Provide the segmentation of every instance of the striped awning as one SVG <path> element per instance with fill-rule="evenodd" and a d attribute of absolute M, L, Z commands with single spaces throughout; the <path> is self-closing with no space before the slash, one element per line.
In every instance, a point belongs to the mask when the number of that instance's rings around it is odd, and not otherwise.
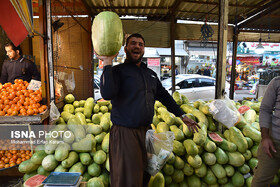
<path fill-rule="evenodd" d="M 32 0 L 10 0 L 10 1 L 15 9 L 19 16 L 26 28 L 30 36 L 31 35 L 32 37 L 33 33 L 33 17 L 32 4 Z"/>
<path fill-rule="evenodd" d="M 16 46 L 20 45 L 21 43 L 28 35 L 33 36 L 33 20 L 32 5 L 32 1 L 30 0 L 1 0 L 0 3 L 0 24 L 6 33 L 8 37 L 14 44 Z"/>

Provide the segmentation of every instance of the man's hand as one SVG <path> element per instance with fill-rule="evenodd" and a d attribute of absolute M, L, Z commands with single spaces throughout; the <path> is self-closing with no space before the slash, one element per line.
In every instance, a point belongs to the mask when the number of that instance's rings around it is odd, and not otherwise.
<path fill-rule="evenodd" d="M 274 152 L 276 152 L 276 150 L 270 137 L 265 137 L 267 138 L 263 138 L 261 142 L 262 147 L 264 152 L 271 158 L 273 158 L 273 157 L 270 151 L 271 150 Z"/>
<path fill-rule="evenodd" d="M 182 119 L 182 120 L 187 126 L 190 132 L 199 132 L 197 131 L 201 128 L 200 127 L 197 123 L 186 116 L 185 115 Z"/>
<path fill-rule="evenodd" d="M 102 60 L 103 61 L 103 65 L 105 66 L 108 65 L 112 65 L 112 61 L 118 54 L 117 52 L 115 55 L 111 56 L 99 56 L 94 50 L 94 52 L 98 59 Z"/>

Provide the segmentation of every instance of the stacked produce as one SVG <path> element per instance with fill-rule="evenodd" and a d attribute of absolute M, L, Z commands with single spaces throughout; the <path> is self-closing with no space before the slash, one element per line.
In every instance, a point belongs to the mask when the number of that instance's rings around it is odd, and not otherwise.
<path fill-rule="evenodd" d="M 175 135 L 173 149 L 173 153 L 160 173 L 153 177 L 150 182 L 150 186 L 157 186 L 158 181 L 164 181 L 166 186 L 189 186 L 193 187 L 200 186 L 251 186 L 253 175 L 253 170 L 258 163 L 257 156 L 258 147 L 261 140 L 261 135 L 258 120 L 258 114 L 260 106 L 260 102 L 243 101 L 242 104 L 230 101 L 236 108 L 243 113 L 240 117 L 240 121 L 234 127 L 226 128 L 226 124 L 221 124 L 225 129 L 223 133 L 220 133 L 217 128 L 219 124 L 212 116 L 209 109 L 209 105 L 212 101 L 206 102 L 198 100 L 193 103 L 189 103 L 187 98 L 175 91 L 173 97 L 177 103 L 186 114 L 190 118 L 198 122 L 200 129 L 198 133 L 191 133 L 181 119 L 168 112 L 160 102 L 156 102 L 155 107 L 156 112 L 153 121 L 152 127 L 156 132 L 173 131 Z M 279 184 L 279 174 L 274 179 L 272 184 Z"/>
<path fill-rule="evenodd" d="M 41 88 L 35 91 L 26 89 L 28 88 L 29 83 L 20 79 L 16 79 L 14 84 L 10 83 L 5 83 L 4 85 L 0 84 L 0 116 L 15 116 L 36 115 L 43 112 L 44 112 L 47 107 L 46 105 L 41 105 L 40 102 L 42 99 L 42 95 Z"/>
<path fill-rule="evenodd" d="M 86 100 L 75 101 L 74 96 L 70 94 L 65 97 L 66 103 L 57 124 L 51 131 L 63 131 L 63 135 L 56 138 L 50 137 L 47 138 L 47 144 L 37 146 L 35 151 L 30 160 L 23 162 L 19 165 L 19 171 L 25 173 L 24 180 L 25 180 L 37 174 L 48 176 L 52 171 L 63 172 L 80 172 L 83 176 L 83 181 L 88 181 L 88 186 L 99 186 L 96 184 L 101 184 L 105 186 L 109 186 L 109 160 L 108 156 L 109 144 L 109 129 L 112 124 L 110 120 L 110 111 L 112 107 L 110 101 L 99 101 L 95 105 L 93 98 L 89 98 Z"/>
<path fill-rule="evenodd" d="M 258 116 L 260 102 L 243 101 L 242 104 L 231 101 L 234 105 L 241 113 L 240 121 L 233 127 L 227 129 L 225 125 L 220 124 L 226 128 L 222 134 L 218 130 L 218 122 L 214 119 L 209 110 L 209 104 L 213 101 L 205 102 L 200 100 L 190 103 L 186 97 L 174 91 L 173 97 L 188 117 L 198 122 L 201 128 L 197 133 L 191 133 L 179 117 L 176 117 L 165 108 L 160 102 L 156 101 L 155 106 L 155 114 L 153 120 L 152 128 L 158 133 L 167 131 L 171 131 L 175 134 L 175 139 L 173 143 L 173 150 L 167 162 L 161 171 L 151 178 L 150 182 L 150 186 L 189 186 L 193 187 L 200 186 L 251 186 L 253 170 L 257 164 L 257 151 L 261 138 Z M 109 162 L 108 157 L 109 135 L 109 130 L 112 124 L 110 120 L 110 111 L 112 107 L 109 101 L 99 101 L 95 104 L 91 97 L 86 100 L 76 101 L 73 95 L 68 95 L 65 99 L 66 103 L 61 114 L 61 116 L 53 130 L 65 132 L 61 139 L 50 139 L 54 142 L 61 142 L 58 144 L 52 143 L 46 144 L 43 148 L 38 146 L 31 159 L 20 164 L 19 171 L 25 173 L 24 179 L 36 174 L 47 175 L 52 171 L 81 172 L 83 176 L 83 180 L 88 182 L 88 186 L 109 186 Z M 274 178 L 273 184 L 279 184 L 279 175 Z"/>
<path fill-rule="evenodd" d="M 20 145 L 14 145 L 6 146 L 10 144 L 10 140 L 0 140 L 0 169 L 7 168 L 14 166 L 21 163 L 22 162 L 29 159 L 32 155 L 32 153 L 30 150 L 26 150 L 28 149 L 28 146 L 24 145 L 20 147 L 18 146 Z M 18 150 L 21 148 L 23 150 Z"/>

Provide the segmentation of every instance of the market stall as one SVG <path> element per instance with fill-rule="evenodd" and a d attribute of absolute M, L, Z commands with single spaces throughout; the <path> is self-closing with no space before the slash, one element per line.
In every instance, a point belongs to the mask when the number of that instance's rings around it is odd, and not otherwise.
<path fill-rule="evenodd" d="M 30 137 L 25 140 L 30 143 L 22 144 L 16 142 L 20 140 L 20 137 L 14 138 L 12 132 L 21 130 L 24 132 L 32 132 L 32 125 L 39 124 L 43 124 L 45 119 L 49 118 L 49 110 L 46 105 L 41 105 L 42 96 L 40 88 L 36 91 L 37 90 L 27 89 L 30 84 L 21 80 L 16 80 L 14 84 L 8 83 L 1 85 L 0 100 L 1 111 L 0 122 L 1 134 L 0 163 L 0 177 L 1 183 L 6 185 L 20 183 L 20 179 L 23 175 L 18 172 L 18 167 L 20 163 L 31 158 L 35 147 L 32 145 Z M 20 87 L 20 84 L 25 85 Z"/>
<path fill-rule="evenodd" d="M 214 114 L 210 107 L 217 106 L 218 100 L 207 102 L 199 100 L 192 103 L 188 102 L 187 98 L 177 92 L 173 96 L 176 102 L 180 105 L 182 110 L 192 119 L 196 121 L 200 124 L 201 128 L 199 132 L 194 134 L 189 131 L 180 119 L 169 113 L 159 101 L 155 103 L 156 114 L 151 125 L 156 133 L 163 133 L 169 131 L 174 132 L 173 150 L 160 171 L 150 181 L 151 185 L 157 185 L 162 184 L 162 186 L 177 185 L 200 186 L 217 184 L 221 185 L 244 186 L 242 185 L 250 186 L 252 180 L 254 167 L 258 164 L 257 155 L 257 151 L 261 138 L 258 115 L 261 100 L 253 102 L 244 100 L 242 103 L 229 101 L 232 108 L 228 108 L 226 103 L 221 111 L 226 111 L 226 115 L 232 120 L 223 119 L 219 118 L 219 114 Z M 109 170 L 108 149 L 109 131 L 112 124 L 109 118 L 109 113 L 112 108 L 110 101 L 100 101 L 94 102 L 91 97 L 86 100 L 67 100 L 56 126 L 58 130 L 71 131 L 71 137 L 59 139 L 56 139 L 64 142 L 60 145 L 46 144 L 43 150 L 37 149 L 34 155 L 26 163 L 19 165 L 19 170 L 25 174 L 24 179 L 37 174 L 48 175 L 53 171 L 74 172 L 79 172 L 83 175 L 82 184 L 94 177 L 89 183 L 102 183 L 107 187 L 109 184 Z M 27 164 L 32 164 L 39 154 L 41 155 L 38 164 L 31 167 L 26 167 Z M 85 133 L 80 141 L 73 141 L 80 131 L 84 131 Z M 273 183 L 275 186 L 279 181 L 279 176 L 275 176 Z M 218 124 L 225 126 L 222 133 L 218 128 Z M 81 123 L 73 129 L 69 125 Z M 89 143 L 91 137 L 95 139 L 93 144 Z M 72 150 L 64 147 L 72 146 Z M 70 162 L 71 157 L 76 158 Z M 88 126 L 84 130 L 83 126 Z M 85 113 L 86 110 L 91 112 Z M 35 180 L 30 178 L 31 181 Z"/>

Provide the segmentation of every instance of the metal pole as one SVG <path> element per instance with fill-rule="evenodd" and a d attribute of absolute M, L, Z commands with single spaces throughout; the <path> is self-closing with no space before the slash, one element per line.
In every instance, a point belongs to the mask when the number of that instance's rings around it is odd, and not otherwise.
<path fill-rule="evenodd" d="M 237 51 L 238 39 L 238 35 L 236 27 L 234 28 L 233 43 L 233 47 L 232 62 L 231 73 L 230 90 L 230 99 L 234 100 L 234 88 L 236 73 L 236 63 Z"/>
<path fill-rule="evenodd" d="M 55 100 L 55 96 L 54 79 L 54 74 L 53 57 L 53 53 L 52 48 L 53 50 L 52 43 L 52 30 L 51 9 L 51 0 L 46 0 L 46 4 L 47 20 L 47 43 L 48 59 L 49 73 L 48 71 L 49 76 L 50 92 L 50 102 Z"/>
<path fill-rule="evenodd" d="M 49 82 L 48 73 L 47 54 L 47 46 L 46 42 L 47 38 L 46 33 L 47 33 L 46 24 L 47 19 L 46 18 L 46 0 L 39 0 L 39 32 L 34 31 L 35 33 L 40 34 L 41 37 L 39 37 L 40 44 L 39 48 L 40 54 L 40 70 L 41 76 L 42 96 L 43 104 L 50 104 L 50 99 Z"/>
<path fill-rule="evenodd" d="M 175 43 L 174 45 L 175 41 L 174 42 L 175 38 L 175 21 L 173 13 L 171 16 L 170 23 L 170 37 L 171 53 L 171 68 L 172 84 L 172 93 L 176 92 L 175 91 Z"/>

